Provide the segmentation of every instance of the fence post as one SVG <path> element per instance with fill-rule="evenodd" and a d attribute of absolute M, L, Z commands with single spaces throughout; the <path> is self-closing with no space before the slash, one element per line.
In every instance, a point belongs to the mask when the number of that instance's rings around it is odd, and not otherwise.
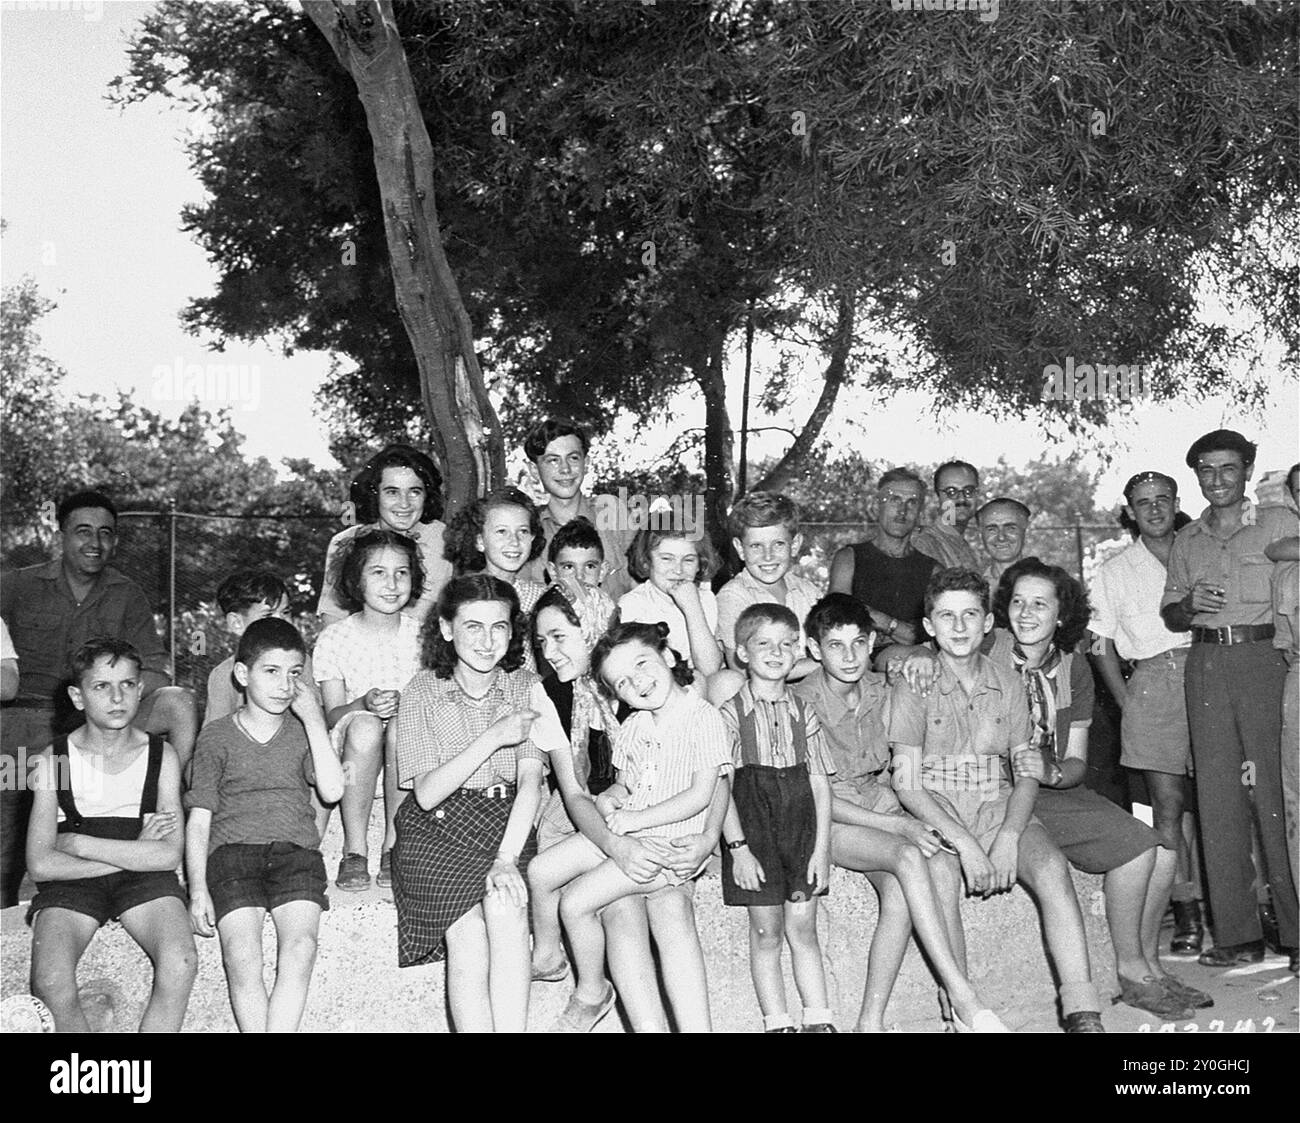
<path fill-rule="evenodd" d="M 1080 513 L 1075 512 L 1075 522 L 1074 526 L 1077 560 L 1077 575 L 1081 584 L 1084 579 L 1084 548 Z"/>
<path fill-rule="evenodd" d="M 170 677 L 174 685 L 176 678 L 176 654 L 175 650 L 176 620 L 176 526 L 177 520 L 175 499 L 169 497 L 167 501 L 167 515 L 169 524 L 168 543 L 168 608 L 166 646 L 169 653 Z"/>

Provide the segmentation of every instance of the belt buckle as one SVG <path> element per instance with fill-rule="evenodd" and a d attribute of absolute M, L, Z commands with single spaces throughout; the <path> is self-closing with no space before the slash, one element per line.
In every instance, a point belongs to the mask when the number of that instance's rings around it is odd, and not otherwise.
<path fill-rule="evenodd" d="M 1224 625 L 1215 629 L 1219 637 L 1219 643 L 1222 645 L 1233 645 L 1233 625 Z"/>
<path fill-rule="evenodd" d="M 506 799 L 508 792 L 508 788 L 506 784 L 502 783 L 498 783 L 483 790 L 483 794 L 488 798 L 493 799 Z"/>

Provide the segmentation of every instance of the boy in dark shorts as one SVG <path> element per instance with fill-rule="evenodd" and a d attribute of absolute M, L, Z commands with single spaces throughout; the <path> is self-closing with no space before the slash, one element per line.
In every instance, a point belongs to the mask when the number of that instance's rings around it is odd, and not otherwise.
<path fill-rule="evenodd" d="M 154 984 L 140 1027 L 142 1031 L 180 1031 L 195 975 L 197 958 L 176 870 L 181 858 L 184 836 L 180 820 L 180 770 L 175 752 L 160 738 L 132 727 L 142 698 L 141 659 L 135 648 L 124 641 L 105 638 L 88 641 L 71 656 L 68 693 L 75 707 L 85 715 L 86 725 L 57 740 L 41 755 L 35 775 L 34 804 L 27 835 L 27 864 L 39 889 L 30 911 L 33 927 L 31 990 L 50 1008 L 58 1032 L 90 1032 L 78 995 L 76 967 L 98 928 L 116 918 L 154 964 Z"/>
<path fill-rule="evenodd" d="M 270 618 L 254 621 L 241 636 L 233 673 L 246 698 L 236 712 L 205 727 L 196 746 L 191 787 L 184 800 L 190 812 L 186 835 L 190 912 L 195 931 L 206 938 L 219 933 L 232 1008 L 242 1032 L 296 1031 L 304 1009 L 314 961 L 320 913 L 328 907 L 325 872 L 310 792 L 314 784 L 322 803 L 333 804 L 343 796 L 343 768 L 332 749 L 320 700 L 302 676 L 306 659 L 305 644 L 296 629 L 286 621 Z M 269 997 L 263 982 L 262 928 L 266 911 L 272 914 L 278 941 L 276 981 Z M 291 708 L 299 721 L 286 719 Z"/>
<path fill-rule="evenodd" d="M 746 684 L 720 710 L 732 737 L 736 777 L 724 826 L 723 887 L 725 904 L 748 907 L 751 971 L 763 1016 L 765 1032 L 796 1032 L 787 1010 L 781 963 L 782 937 L 789 943 L 796 980 L 803 1004 L 802 1032 L 834 1032 L 816 926 L 817 897 L 829 888 L 832 764 L 814 709 L 787 689 L 787 680 L 803 653 L 798 618 L 785 606 L 760 602 L 743 609 L 735 625 L 736 656 L 747 671 Z"/>

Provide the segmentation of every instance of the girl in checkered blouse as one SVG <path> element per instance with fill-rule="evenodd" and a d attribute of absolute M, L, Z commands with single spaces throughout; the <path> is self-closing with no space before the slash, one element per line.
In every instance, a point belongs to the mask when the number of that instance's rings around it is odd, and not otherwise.
<path fill-rule="evenodd" d="M 556 713 L 537 676 L 522 668 L 525 634 L 517 596 L 508 584 L 487 574 L 454 578 L 445 588 L 423 631 L 423 669 L 408 683 L 398 716 L 397 755 L 399 785 L 410 792 L 397 812 L 393 876 L 401 967 L 447 960 L 447 996 L 453 1024 L 458 1032 L 522 1032 L 526 1026 L 530 970 L 526 867 L 537 846 L 533 824 L 540 806 L 545 755 L 567 744 Z"/>
<path fill-rule="evenodd" d="M 594 801 L 612 833 L 668 842 L 698 833 L 703 828 L 719 776 L 731 770 L 730 741 L 719 713 L 703 699 L 685 689 L 693 677 L 688 665 L 667 645 L 667 624 L 630 623 L 615 626 L 600 639 L 591 655 L 592 673 L 604 688 L 635 711 L 617 732 L 612 753 L 618 780 Z M 570 1032 L 587 1032 L 613 1007 L 616 992 L 604 978 L 605 937 L 598 913 L 607 906 L 631 895 L 647 895 L 686 879 L 665 867 L 647 881 L 637 882 L 585 835 L 574 835 L 547 851 L 550 861 L 563 862 L 575 878 L 564 888 L 560 913 L 573 951 L 577 986 L 555 1029 Z M 678 1020 L 708 1024 L 707 994 L 673 995 L 674 1003 L 687 1000 L 703 1008 L 678 1012 Z"/>

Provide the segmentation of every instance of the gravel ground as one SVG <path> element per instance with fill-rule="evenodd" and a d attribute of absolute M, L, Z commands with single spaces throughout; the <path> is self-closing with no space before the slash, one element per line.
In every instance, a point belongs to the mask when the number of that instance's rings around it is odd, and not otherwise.
<path fill-rule="evenodd" d="M 331 910 L 323 916 L 316 968 L 302 1029 L 314 1032 L 442 1032 L 447 1029 L 442 965 L 401 970 L 396 967 L 395 912 L 389 890 L 342 894 L 331 885 Z M 1035 909 L 1021 889 L 992 900 L 966 902 L 964 913 L 973 983 L 1010 1027 L 1023 1033 L 1056 1031 L 1054 995 Z M 749 974 L 745 910 L 724 908 L 716 873 L 700 880 L 696 892 L 697 921 L 706 958 L 715 1030 L 722 1032 L 756 1031 L 761 1024 Z M 1211 971 L 1190 960 L 1177 961 L 1177 972 L 1188 982 L 1213 994 L 1217 1005 L 1193 1023 L 1199 1031 L 1231 1031 L 1249 1018 L 1257 1031 L 1296 1031 L 1297 988 L 1284 959 L 1271 955 L 1263 964 L 1230 972 Z M 875 894 L 863 878 L 836 869 L 830 894 L 820 911 L 820 929 L 837 1023 L 843 1030 L 852 1026 L 861 997 L 869 941 L 876 915 Z M 99 1029 L 130 1030 L 138 1023 L 148 991 L 150 971 L 146 957 L 116 923 L 99 932 L 82 962 L 80 976 L 88 1012 Z M 890 1004 L 889 1019 L 902 1032 L 940 1032 L 935 985 L 913 943 Z M 199 940 L 200 966 L 184 1029 L 193 1032 L 234 1032 L 216 940 Z M 0 912 L 0 997 L 27 993 L 30 945 L 24 906 Z M 1087 919 L 1095 976 L 1104 1000 L 1117 991 L 1098 878 L 1076 874 L 1076 888 Z M 532 985 L 529 1031 L 544 1031 L 560 1013 L 571 986 L 566 983 Z M 1151 1032 L 1162 1029 L 1149 1014 L 1118 1005 L 1103 1012 L 1110 1031 Z M 334 876 L 341 847 L 341 829 L 335 816 L 323 846 L 328 872 Z M 266 934 L 268 980 L 273 970 L 274 934 L 268 918 Z M 595 1032 L 623 1032 L 620 1018 L 609 1017 Z M 372 855 L 378 853 L 379 804 L 372 825 Z M 798 1010 L 797 993 L 788 977 L 791 1009 Z"/>

